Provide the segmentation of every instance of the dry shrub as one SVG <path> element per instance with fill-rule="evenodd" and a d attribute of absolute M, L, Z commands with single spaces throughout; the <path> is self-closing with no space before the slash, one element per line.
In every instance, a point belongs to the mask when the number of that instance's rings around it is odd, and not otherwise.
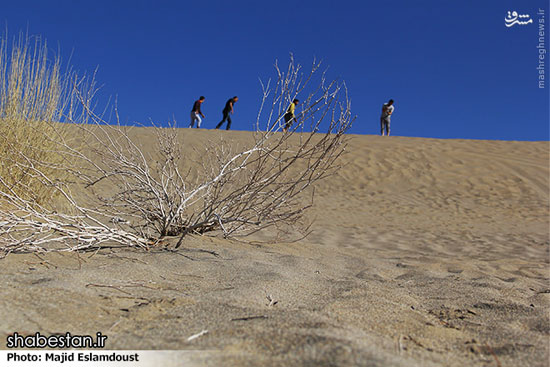
<path fill-rule="evenodd" d="M 337 160 L 344 152 L 346 144 L 345 133 L 352 124 L 351 106 L 344 83 L 327 79 L 325 73 L 319 73 L 320 63 L 314 61 L 311 70 L 305 72 L 291 59 L 285 71 L 275 65 L 275 79 L 264 85 L 261 107 L 254 125 L 256 130 L 246 144 L 237 146 L 231 141 L 223 140 L 202 146 L 189 145 L 184 149 L 197 151 L 199 160 L 191 163 L 182 148 L 183 143 L 178 137 L 178 128 L 152 127 L 157 137 L 153 156 L 147 153 L 149 149 L 129 134 L 129 129 L 108 122 L 94 116 L 90 118 L 96 125 L 79 125 L 94 147 L 86 150 L 93 151 L 93 155 L 79 153 L 79 158 L 87 164 L 72 170 L 73 175 L 82 180 L 86 188 L 98 192 L 96 209 L 124 230 L 154 242 L 166 236 L 180 236 L 181 240 L 188 234 L 221 230 L 225 236 L 247 235 L 268 227 L 294 227 L 311 205 L 314 184 L 339 170 Z M 285 124 L 284 116 L 290 102 L 301 96 L 302 103 L 289 130 L 283 131 Z M 189 174 L 198 168 L 196 175 Z"/>

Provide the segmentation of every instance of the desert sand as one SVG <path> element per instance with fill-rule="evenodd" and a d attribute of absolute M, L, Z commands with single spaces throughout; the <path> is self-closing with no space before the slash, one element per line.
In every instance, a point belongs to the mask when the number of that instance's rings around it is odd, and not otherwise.
<path fill-rule="evenodd" d="M 343 168 L 335 175 L 317 185 L 314 206 L 307 213 L 307 220 L 314 220 L 309 237 L 296 240 L 298 233 L 279 233 L 274 228 L 243 239 L 224 239 L 217 233 L 188 237 L 178 252 L 105 249 L 93 254 L 55 253 L 46 255 L 12 254 L 0 261 L 0 338 L 4 349 L 7 334 L 61 333 L 94 334 L 99 331 L 108 336 L 107 349 L 163 349 L 196 351 L 189 365 L 222 366 L 548 366 L 550 355 L 549 143 L 426 139 L 400 137 L 350 136 L 347 152 L 342 158 Z M 251 139 L 251 133 L 182 129 L 182 140 L 200 145 L 221 135 L 238 145 Z M 204 330 L 209 332 L 188 342 L 188 337 Z M 147 140 L 151 134 L 144 128 L 142 139 Z"/>

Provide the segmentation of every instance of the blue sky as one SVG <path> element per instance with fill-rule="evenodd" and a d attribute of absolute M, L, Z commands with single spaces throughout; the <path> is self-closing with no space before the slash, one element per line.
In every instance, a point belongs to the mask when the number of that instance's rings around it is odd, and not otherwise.
<path fill-rule="evenodd" d="M 301 64 L 308 65 L 316 57 L 323 60 L 331 76 L 345 79 L 352 102 L 352 108 L 357 117 L 351 132 L 358 134 L 378 134 L 380 106 L 391 97 L 396 101 L 391 132 L 396 135 L 421 137 L 519 140 L 549 140 L 549 94 L 550 56 L 545 55 L 546 88 L 538 88 L 538 8 L 545 10 L 546 51 L 548 47 L 550 12 L 547 0 L 512 1 L 502 0 L 472 0 L 316 1 L 215 1 L 55 1 L 33 1 L 20 0 L 2 2 L 0 18 L 12 36 L 22 30 L 46 38 L 53 51 L 59 48 L 65 61 L 72 52 L 71 64 L 76 69 L 90 71 L 99 66 L 97 78 L 102 85 L 101 96 L 117 95 L 120 114 L 125 123 L 154 121 L 162 123 L 175 118 L 180 126 L 187 126 L 192 103 L 200 95 L 205 95 L 203 127 L 212 128 L 219 122 L 225 101 L 234 94 L 241 98 L 235 107 L 233 129 L 251 130 L 258 109 L 261 89 L 257 78 L 270 76 L 275 58 L 286 63 L 290 51 Z M 521 14 L 529 14 L 535 23 L 507 28 L 504 21 L 507 11 L 515 11 Z"/>

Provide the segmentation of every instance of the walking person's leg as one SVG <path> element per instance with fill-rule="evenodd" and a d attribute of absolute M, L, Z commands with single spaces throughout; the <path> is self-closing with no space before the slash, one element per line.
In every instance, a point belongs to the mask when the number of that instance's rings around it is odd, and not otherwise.
<path fill-rule="evenodd" d="M 384 136 L 384 129 L 385 127 L 384 118 L 381 117 L 380 120 L 381 132 L 381 136 Z"/>
<path fill-rule="evenodd" d="M 189 126 L 189 128 L 193 128 L 195 120 L 195 113 L 193 112 L 192 111 L 190 116 L 191 118 L 191 122 Z"/>
<path fill-rule="evenodd" d="M 285 121 L 285 125 L 283 129 L 283 132 L 285 132 L 290 128 L 292 121 L 292 116 L 288 115 L 285 115 L 284 117 Z"/>
<path fill-rule="evenodd" d="M 388 117 L 386 120 L 386 135 L 389 136 L 390 136 L 390 121 L 391 121 Z"/>
<path fill-rule="evenodd" d="M 199 114 L 194 115 L 196 116 L 197 124 L 197 128 L 200 128 L 201 126 L 202 120 Z"/>
<path fill-rule="evenodd" d="M 226 130 L 230 130 L 231 125 L 232 121 L 230 116 L 229 115 L 228 113 L 227 118 L 227 125 Z"/>
<path fill-rule="evenodd" d="M 219 129 L 229 116 L 228 117 L 228 113 L 224 112 L 223 113 L 223 118 L 221 122 L 220 121 L 216 127 L 216 129 Z"/>

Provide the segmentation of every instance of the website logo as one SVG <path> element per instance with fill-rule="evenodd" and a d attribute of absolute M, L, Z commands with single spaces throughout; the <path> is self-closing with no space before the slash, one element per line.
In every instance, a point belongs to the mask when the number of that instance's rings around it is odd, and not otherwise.
<path fill-rule="evenodd" d="M 517 24 L 520 25 L 526 25 L 533 22 L 533 21 L 528 14 L 523 15 L 519 14 L 515 11 L 508 11 L 505 19 L 505 23 L 506 27 L 511 27 Z"/>

